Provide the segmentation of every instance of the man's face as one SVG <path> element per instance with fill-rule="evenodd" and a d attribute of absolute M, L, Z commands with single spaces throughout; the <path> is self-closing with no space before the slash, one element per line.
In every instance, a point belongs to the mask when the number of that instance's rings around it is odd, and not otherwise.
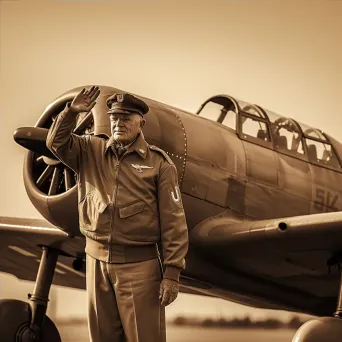
<path fill-rule="evenodd" d="M 110 114 L 111 132 L 114 137 L 114 139 L 118 141 L 124 145 L 126 145 L 133 141 L 140 132 L 145 122 L 145 120 L 140 115 L 136 113 L 129 114 L 121 114 L 113 113 L 115 114 Z"/>

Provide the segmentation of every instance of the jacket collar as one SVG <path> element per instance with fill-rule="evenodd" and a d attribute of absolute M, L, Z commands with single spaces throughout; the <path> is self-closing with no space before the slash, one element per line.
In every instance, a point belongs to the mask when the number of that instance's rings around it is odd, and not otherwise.
<path fill-rule="evenodd" d="M 128 148 L 128 152 L 136 151 L 144 160 L 146 157 L 148 145 L 144 137 L 143 132 L 140 132 L 136 139 Z M 111 146 L 115 145 L 115 140 L 113 136 L 113 135 L 107 140 L 104 153 L 106 154 L 108 150 Z"/>

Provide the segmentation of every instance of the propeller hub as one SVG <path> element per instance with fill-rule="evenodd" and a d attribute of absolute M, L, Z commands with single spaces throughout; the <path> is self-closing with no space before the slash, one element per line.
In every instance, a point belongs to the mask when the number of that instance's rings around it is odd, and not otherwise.
<path fill-rule="evenodd" d="M 43 156 L 43 160 L 47 165 L 56 166 L 62 163 L 61 162 L 61 161 L 57 159 L 53 159 L 45 156 Z"/>

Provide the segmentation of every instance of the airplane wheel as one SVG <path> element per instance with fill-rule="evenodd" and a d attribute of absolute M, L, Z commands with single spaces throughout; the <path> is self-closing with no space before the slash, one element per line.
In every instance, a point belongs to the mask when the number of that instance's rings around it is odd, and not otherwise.
<path fill-rule="evenodd" d="M 0 330 L 1 342 L 37 342 L 30 334 L 29 328 L 31 319 L 31 308 L 29 303 L 17 300 L 6 299 L 4 300 L 0 300 Z M 42 331 L 42 337 L 38 342 L 62 342 L 58 331 L 56 327 L 49 317 L 45 315 Z"/>
<path fill-rule="evenodd" d="M 319 318 L 312 319 L 305 323 L 298 329 L 296 333 L 293 337 L 292 342 L 333 342 L 340 341 L 342 336 L 342 321 L 340 318 L 330 317 L 317 317 Z"/>

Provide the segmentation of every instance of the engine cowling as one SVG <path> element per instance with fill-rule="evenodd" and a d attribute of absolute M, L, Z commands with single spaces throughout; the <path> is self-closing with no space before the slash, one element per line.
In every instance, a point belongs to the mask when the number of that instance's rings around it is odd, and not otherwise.
<path fill-rule="evenodd" d="M 79 228 L 77 200 L 77 175 L 69 168 L 60 162 L 57 158 L 53 158 L 45 156 L 39 151 L 32 152 L 32 150 L 27 152 L 24 163 L 24 182 L 27 194 L 35 207 L 42 215 L 46 219 L 53 224 L 59 227 L 72 235 L 80 235 Z M 110 127 L 109 118 L 105 114 L 107 110 L 106 105 L 106 100 L 108 96 L 121 90 L 110 87 L 100 86 L 101 92 L 96 104 L 90 113 L 80 113 L 77 119 L 77 123 L 74 133 L 79 135 L 104 133 L 103 134 L 110 135 Z M 83 87 L 78 87 L 66 92 L 54 100 L 44 111 L 37 122 L 34 127 L 49 129 L 57 115 L 64 109 L 67 102 L 72 100 Z"/>
<path fill-rule="evenodd" d="M 64 109 L 67 102 L 72 100 L 82 88 L 90 89 L 91 85 L 72 89 L 59 96 L 45 109 L 34 127 L 20 128 L 14 133 L 14 139 L 21 145 L 29 150 L 25 156 L 24 167 L 24 182 L 27 193 L 32 203 L 45 219 L 73 236 L 79 235 L 77 175 L 69 168 L 60 162 L 46 147 L 46 136 L 56 116 Z M 184 128 L 180 116 L 180 112 L 174 108 L 140 96 L 149 105 L 150 109 L 143 131 L 146 141 L 150 144 L 156 145 L 167 152 L 177 167 L 179 180 L 181 185 L 185 172 L 186 156 L 186 149 L 187 143 Z M 107 112 L 106 100 L 112 94 L 124 91 L 116 88 L 105 86 L 99 86 L 100 94 L 93 109 L 90 113 L 79 113 L 77 123 L 73 133 L 79 135 L 92 134 L 104 134 L 110 137 L 110 121 Z"/>

